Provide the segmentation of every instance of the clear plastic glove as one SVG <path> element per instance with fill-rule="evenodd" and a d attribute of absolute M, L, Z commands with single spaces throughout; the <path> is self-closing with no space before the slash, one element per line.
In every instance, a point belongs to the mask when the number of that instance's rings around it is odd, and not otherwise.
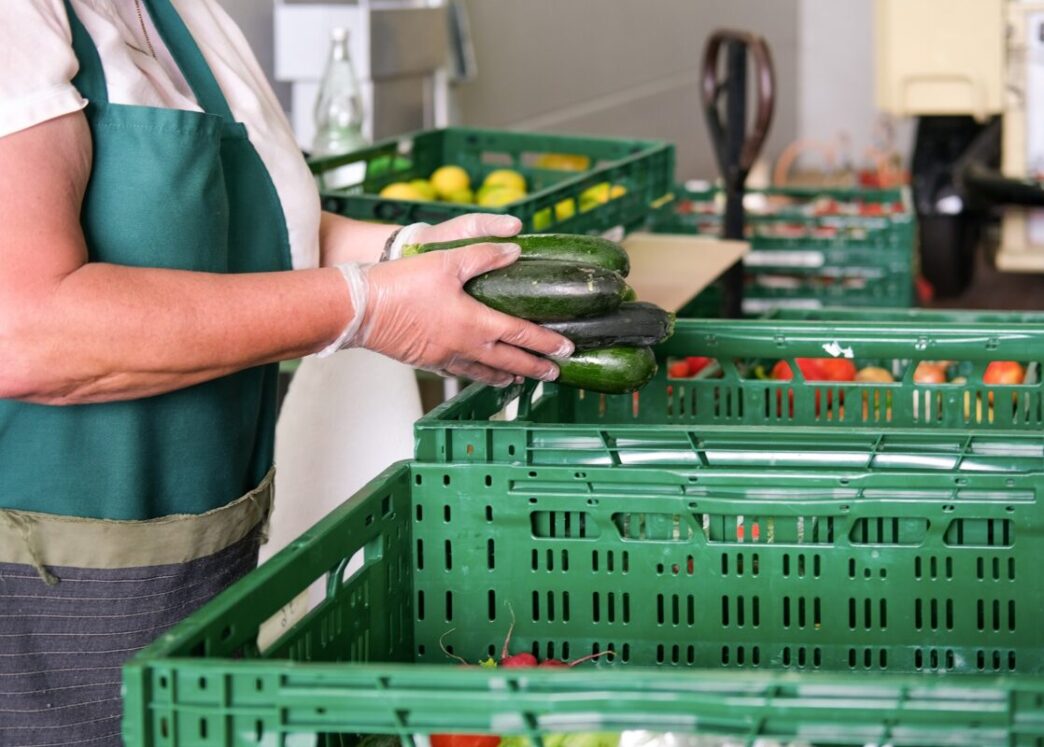
<path fill-rule="evenodd" d="M 417 367 L 463 376 L 497 386 L 506 386 L 521 376 L 549 381 L 558 377 L 558 368 L 553 363 L 527 351 L 563 358 L 571 354 L 573 346 L 567 339 L 537 325 L 493 310 L 470 297 L 463 289 L 465 283 L 477 275 L 509 265 L 519 257 L 518 245 L 485 243 L 457 249 L 437 252 L 372 266 L 367 269 L 368 292 L 363 321 L 355 344 Z"/>
<path fill-rule="evenodd" d="M 469 378 L 497 386 L 505 386 L 524 377 L 548 381 L 558 378 L 557 365 L 532 353 L 567 358 L 574 350 L 571 341 L 538 325 L 497 312 L 468 296 L 463 285 L 474 276 L 512 264 L 520 254 L 518 245 L 486 243 L 372 265 L 347 264 L 338 266 L 347 281 L 354 309 L 360 309 L 339 339 L 321 353 L 325 355 L 346 347 L 364 347 L 416 367 Z M 487 235 L 509 236 L 518 232 L 518 220 L 501 216 L 467 215 L 436 226 L 425 227 L 424 235 L 413 234 L 412 241 L 438 241 Z"/>
<path fill-rule="evenodd" d="M 399 259 L 402 255 L 402 249 L 405 245 L 415 243 L 430 243 L 491 236 L 508 237 L 518 234 L 522 225 L 520 220 L 512 216 L 477 213 L 471 213 L 434 225 L 423 223 L 411 224 L 400 229 L 388 253 L 389 259 Z"/>

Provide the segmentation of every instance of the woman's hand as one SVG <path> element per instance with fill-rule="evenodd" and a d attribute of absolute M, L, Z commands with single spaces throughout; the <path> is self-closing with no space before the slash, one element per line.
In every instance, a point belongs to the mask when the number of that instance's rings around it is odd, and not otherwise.
<path fill-rule="evenodd" d="M 518 218 L 508 215 L 477 213 L 469 213 L 432 226 L 418 225 L 409 238 L 409 243 L 430 243 L 491 236 L 502 237 L 509 237 L 517 235 L 521 229 L 522 223 Z"/>
<path fill-rule="evenodd" d="M 538 325 L 500 313 L 471 298 L 462 287 L 474 276 L 512 264 L 519 255 L 518 245 L 484 243 L 453 250 L 440 251 L 371 266 L 366 273 L 368 289 L 362 325 L 354 343 L 414 366 L 459 375 L 497 386 L 506 386 L 521 376 L 549 381 L 558 377 L 558 366 L 527 351 L 564 358 L 573 352 L 571 341 Z M 423 237 L 425 241 L 467 237 L 466 232 L 488 235 L 497 230 L 509 230 L 502 216 L 467 215 L 431 228 L 433 238 Z"/>

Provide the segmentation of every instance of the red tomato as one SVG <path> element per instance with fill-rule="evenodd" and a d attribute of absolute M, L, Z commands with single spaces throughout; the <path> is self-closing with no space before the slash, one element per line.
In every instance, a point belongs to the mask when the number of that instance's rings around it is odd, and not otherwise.
<path fill-rule="evenodd" d="M 690 368 L 688 360 L 679 360 L 670 364 L 668 368 L 668 378 L 688 378 L 690 375 Z"/>
<path fill-rule="evenodd" d="M 856 373 L 856 367 L 852 361 L 844 358 L 827 358 L 825 359 L 817 359 L 819 368 L 827 381 L 854 381 Z"/>
<path fill-rule="evenodd" d="M 711 360 L 709 357 L 701 356 L 690 356 L 686 358 L 688 369 L 688 376 L 695 376 L 710 364 Z"/>
<path fill-rule="evenodd" d="M 802 358 L 798 358 L 797 361 L 798 366 L 804 378 L 809 381 L 819 381 L 828 380 L 821 366 L 821 359 Z M 771 373 L 771 378 L 778 380 L 788 381 L 793 379 L 793 372 L 789 363 L 784 360 L 776 362 Z"/>
<path fill-rule="evenodd" d="M 429 736 L 431 747 L 498 747 L 501 741 L 501 737 L 493 735 L 469 734 L 433 734 Z"/>
<path fill-rule="evenodd" d="M 983 380 L 985 384 L 1013 385 L 1022 384 L 1025 378 L 1025 370 L 1021 364 L 1013 361 L 996 361 L 989 363 L 984 373 Z"/>
<path fill-rule="evenodd" d="M 915 383 L 924 384 L 942 384 L 947 382 L 945 366 L 935 362 L 921 361 L 915 370 L 913 378 Z"/>

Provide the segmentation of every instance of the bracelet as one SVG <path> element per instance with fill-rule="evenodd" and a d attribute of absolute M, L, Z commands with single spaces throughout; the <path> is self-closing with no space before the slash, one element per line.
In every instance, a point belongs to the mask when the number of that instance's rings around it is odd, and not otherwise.
<path fill-rule="evenodd" d="M 398 227 L 389 235 L 379 259 L 379 262 L 384 262 L 390 260 L 393 246 L 397 238 L 402 231 L 404 227 Z"/>

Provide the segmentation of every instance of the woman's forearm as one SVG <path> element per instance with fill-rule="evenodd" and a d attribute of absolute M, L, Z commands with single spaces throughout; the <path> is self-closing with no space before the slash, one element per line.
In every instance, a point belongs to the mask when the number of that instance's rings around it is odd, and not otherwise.
<path fill-rule="evenodd" d="M 4 308 L 0 328 L 0 396 L 50 404 L 69 404 L 134 399 L 175 390 L 245 368 L 312 353 L 336 338 L 354 313 L 343 278 L 333 269 L 230 275 L 223 275 L 89 263 L 67 275 L 46 292 L 39 291 Z"/>
<path fill-rule="evenodd" d="M 373 263 L 379 260 L 388 237 L 400 226 L 364 222 L 355 220 L 329 212 L 322 212 L 320 224 L 320 264 L 324 267 L 331 267 L 344 262 L 360 262 Z"/>

